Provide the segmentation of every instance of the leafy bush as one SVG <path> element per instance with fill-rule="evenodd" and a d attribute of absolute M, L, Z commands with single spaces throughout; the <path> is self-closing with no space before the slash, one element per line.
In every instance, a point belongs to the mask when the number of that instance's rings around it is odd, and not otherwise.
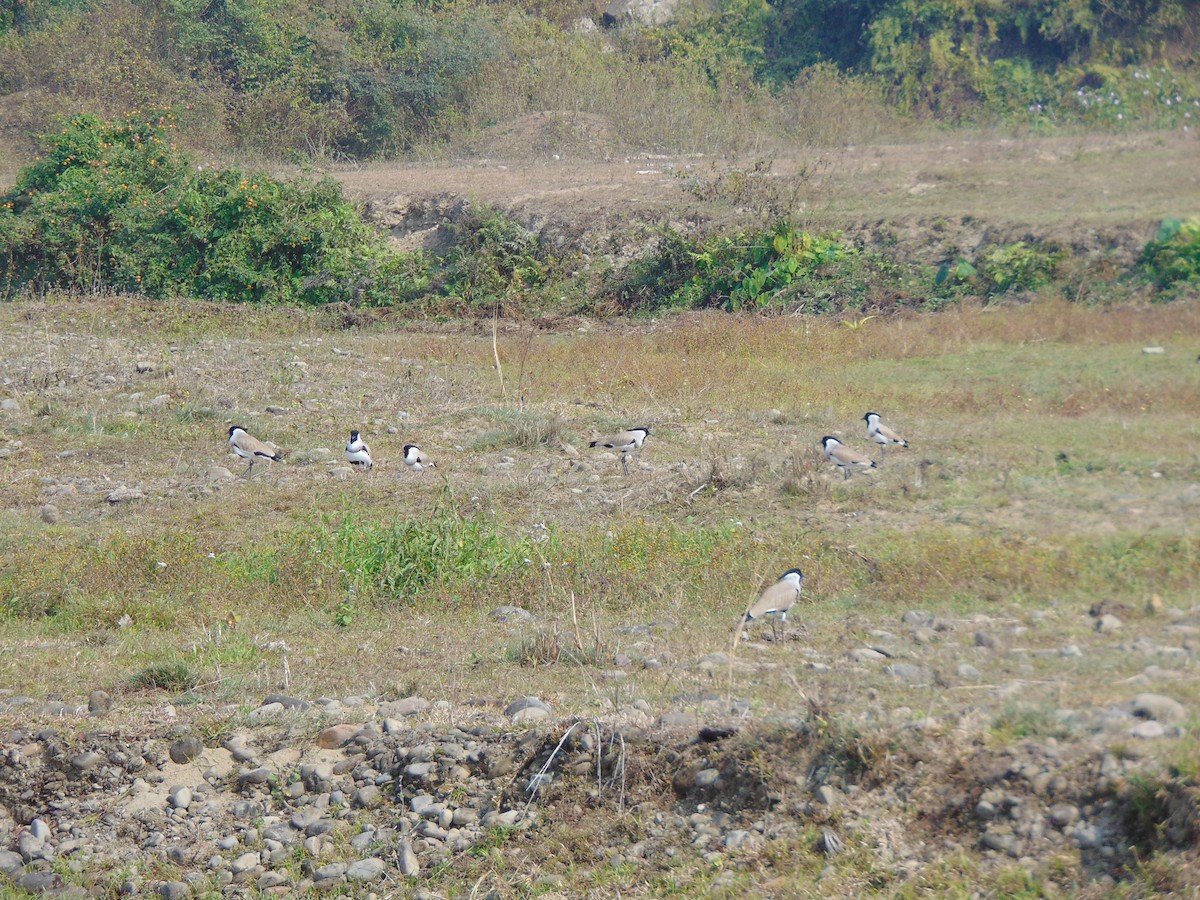
<path fill-rule="evenodd" d="M 45 138 L 43 155 L 20 174 L 15 188 L 0 197 L 0 260 L 4 260 L 3 290 L 57 288 L 83 292 L 115 290 L 161 297 L 177 294 L 228 301 L 256 300 L 315 303 L 356 298 L 369 301 L 404 299 L 423 287 L 421 274 L 405 267 L 407 260 L 390 252 L 381 236 L 364 223 L 333 180 L 288 182 L 235 169 L 200 169 L 172 142 L 173 114 L 129 115 L 114 123 L 89 116 L 74 117 L 59 133 Z"/>
<path fill-rule="evenodd" d="M 542 251 L 535 236 L 499 211 L 484 206 L 451 227 L 457 243 L 442 262 L 443 268 L 437 280 L 439 292 L 474 306 L 502 301 L 524 290 L 544 283 L 548 275 L 547 257 Z"/>
<path fill-rule="evenodd" d="M 781 220 L 768 230 L 732 236 L 717 235 L 693 244 L 672 232 L 665 232 L 657 247 L 629 267 L 614 288 L 623 309 L 688 308 L 712 307 L 730 310 L 761 309 L 775 301 L 782 289 L 813 274 L 820 266 L 846 258 L 853 250 L 838 244 L 836 236 L 817 236 L 796 229 L 789 221 Z"/>
<path fill-rule="evenodd" d="M 1155 238 L 1145 246 L 1142 256 L 1142 266 L 1160 288 L 1167 289 L 1179 283 L 1200 284 L 1200 216 L 1186 220 L 1168 219 L 1163 221 Z"/>
<path fill-rule="evenodd" d="M 984 256 L 982 270 L 990 293 L 1002 293 L 1012 290 L 1034 290 L 1046 286 L 1050 281 L 1061 254 L 1023 241 L 1019 241 L 1010 245 L 996 248 Z"/>

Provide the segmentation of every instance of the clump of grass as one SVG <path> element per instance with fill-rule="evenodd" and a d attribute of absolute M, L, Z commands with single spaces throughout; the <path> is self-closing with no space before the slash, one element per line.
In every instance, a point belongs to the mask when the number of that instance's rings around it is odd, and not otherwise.
<path fill-rule="evenodd" d="M 514 411 L 505 411 L 498 415 L 500 426 L 484 433 L 475 441 L 474 450 L 535 449 L 539 447 L 556 448 L 563 443 L 565 423 L 557 413 L 549 413 Z"/>
<path fill-rule="evenodd" d="M 616 654 L 616 647 L 611 641 L 603 636 L 593 610 L 591 639 L 585 641 L 579 622 L 576 600 L 573 591 L 570 595 L 570 607 L 573 629 L 571 635 L 566 635 L 556 626 L 549 630 L 542 630 L 517 645 L 511 653 L 511 658 L 522 665 L 530 667 L 561 664 L 585 667 L 611 664 Z"/>
<path fill-rule="evenodd" d="M 829 481 L 820 478 L 820 463 L 819 454 L 814 451 L 794 451 L 785 464 L 780 485 L 781 492 L 786 496 L 810 499 L 829 496 L 830 491 Z"/>
<path fill-rule="evenodd" d="M 136 687 L 167 691 L 173 693 L 178 693 L 194 689 L 200 682 L 199 676 L 184 664 L 180 662 L 154 664 L 146 667 L 132 676 L 129 682 Z"/>
<path fill-rule="evenodd" d="M 334 566 L 343 588 L 364 600 L 409 602 L 422 588 L 461 586 L 468 583 L 483 590 L 491 577 L 513 577 L 531 569 L 532 561 L 553 547 L 554 535 L 538 546 L 528 537 L 509 536 L 486 518 L 460 515 L 450 502 L 425 517 L 398 521 L 379 521 L 350 510 L 336 524 L 327 518 L 295 535 L 294 540 L 309 552 L 311 561 L 318 566 Z"/>
<path fill-rule="evenodd" d="M 557 628 L 543 630 L 517 644 L 510 652 L 510 658 L 522 666 L 533 667 L 556 665 L 587 667 L 597 667 L 611 664 L 615 654 L 609 642 L 598 635 L 589 643 L 581 643 L 576 636 L 566 634 Z"/>
<path fill-rule="evenodd" d="M 1033 705 L 1010 699 L 994 717 L 991 724 L 991 733 L 998 743 L 1005 745 L 1027 738 L 1064 738 L 1070 736 L 1070 730 L 1056 715 L 1052 707 L 1041 705 Z"/>

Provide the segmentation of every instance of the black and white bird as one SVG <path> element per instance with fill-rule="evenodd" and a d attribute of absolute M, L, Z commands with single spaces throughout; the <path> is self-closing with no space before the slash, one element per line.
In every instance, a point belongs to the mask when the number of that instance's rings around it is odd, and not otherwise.
<path fill-rule="evenodd" d="M 359 430 L 355 429 L 350 432 L 350 438 L 345 447 L 345 459 L 353 465 L 363 467 L 365 471 L 370 471 L 373 466 L 370 449 L 366 443 L 361 437 Z"/>
<path fill-rule="evenodd" d="M 867 424 L 867 436 L 883 447 L 885 453 L 889 445 L 895 444 L 907 448 L 909 445 L 907 440 L 882 423 L 880 414 L 873 412 L 867 412 L 864 416 L 864 420 Z"/>
<path fill-rule="evenodd" d="M 409 444 L 404 447 L 404 455 L 403 460 L 405 464 L 410 470 L 418 473 L 422 472 L 425 468 L 436 468 L 436 464 L 429 459 L 416 445 Z"/>
<path fill-rule="evenodd" d="M 650 432 L 648 427 L 635 427 L 589 442 L 590 449 L 599 447 L 612 450 L 620 453 L 624 473 L 628 475 L 627 455 L 641 449 Z"/>
<path fill-rule="evenodd" d="M 745 614 L 743 624 L 749 621 L 771 616 L 772 637 L 776 640 L 783 640 L 787 613 L 800 597 L 804 576 L 800 569 L 793 568 L 786 571 L 777 582 L 768 587 Z M 775 624 L 777 620 L 779 624 L 779 636 L 775 638 Z"/>
<path fill-rule="evenodd" d="M 844 479 L 849 479 L 851 468 L 868 469 L 877 468 L 876 463 L 864 455 L 852 450 L 835 437 L 826 435 L 821 442 L 822 449 L 828 459 L 842 470 Z"/>
<path fill-rule="evenodd" d="M 242 426 L 234 425 L 229 428 L 229 437 L 228 442 L 232 451 L 242 458 L 249 460 L 249 466 L 243 478 L 251 475 L 254 463 L 261 458 L 277 462 L 283 460 L 277 451 L 251 435 Z"/>

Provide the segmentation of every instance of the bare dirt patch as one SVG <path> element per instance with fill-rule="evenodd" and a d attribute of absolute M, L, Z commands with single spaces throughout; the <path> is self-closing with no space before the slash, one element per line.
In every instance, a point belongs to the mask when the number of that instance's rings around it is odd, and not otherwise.
<path fill-rule="evenodd" d="M 574 153 L 568 140 L 560 147 L 549 136 L 579 128 L 585 136 L 605 133 L 594 117 L 559 117 L 544 114 L 510 125 L 480 155 L 448 163 L 374 165 L 333 173 L 350 191 L 380 213 L 403 211 L 415 201 L 445 196 L 496 206 L 513 214 L 531 230 L 550 234 L 560 244 L 564 233 L 586 250 L 599 251 L 617 235 L 624 241 L 640 226 L 666 224 L 681 228 L 746 226 L 772 214 L 785 214 L 812 226 L 841 229 L 875 246 L 899 243 L 921 259 L 944 256 L 947 246 L 968 251 L 985 242 L 1002 243 L 1029 235 L 1077 248 L 1140 248 L 1163 217 L 1189 214 L 1180 201 L 1200 192 L 1196 138 L 1184 134 L 1024 138 L 951 135 L 922 143 L 799 150 L 760 158 L 733 159 L 634 153 L 609 157 L 596 154 L 585 137 Z M 750 172 L 761 169 L 759 189 L 730 196 L 695 191 L 730 171 Z"/>

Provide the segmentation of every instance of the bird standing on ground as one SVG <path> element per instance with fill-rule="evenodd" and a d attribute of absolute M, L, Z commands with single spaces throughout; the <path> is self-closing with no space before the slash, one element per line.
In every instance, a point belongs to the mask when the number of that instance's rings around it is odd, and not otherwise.
<path fill-rule="evenodd" d="M 351 431 L 350 438 L 345 447 L 345 457 L 347 461 L 356 466 L 362 466 L 367 472 L 373 468 L 373 462 L 368 445 L 361 439 L 359 430 L 355 429 Z"/>
<path fill-rule="evenodd" d="M 277 462 L 283 460 L 278 452 L 251 435 L 242 426 L 234 425 L 229 428 L 229 437 L 228 442 L 232 451 L 242 458 L 249 460 L 249 466 L 244 476 L 248 478 L 251 474 L 255 461 L 259 459 L 265 459 Z"/>
<path fill-rule="evenodd" d="M 908 441 L 887 426 L 882 423 L 880 415 L 874 412 L 867 412 L 864 416 L 864 420 L 867 424 L 867 436 L 882 446 L 885 453 L 889 445 L 896 444 L 906 448 L 909 446 Z"/>
<path fill-rule="evenodd" d="M 436 464 L 429 459 L 416 445 L 409 444 L 404 447 L 404 455 L 403 460 L 405 464 L 410 470 L 418 473 L 422 472 L 425 468 L 436 468 Z"/>
<path fill-rule="evenodd" d="M 646 427 L 636 427 L 594 440 L 589 443 L 590 448 L 600 447 L 613 450 L 621 454 L 621 461 L 625 475 L 628 475 L 627 454 L 640 450 L 651 431 Z"/>
<path fill-rule="evenodd" d="M 844 445 L 841 441 L 832 436 L 826 436 L 821 440 L 821 445 L 826 456 L 831 462 L 842 470 L 844 478 L 848 480 L 851 466 L 863 469 L 878 468 L 874 461 Z"/>
<path fill-rule="evenodd" d="M 800 596 L 804 577 L 800 569 L 792 568 L 785 572 L 777 582 L 767 588 L 744 616 L 743 625 L 747 622 L 767 616 L 771 616 L 772 638 L 778 640 L 783 640 L 787 612 L 793 606 Z M 777 619 L 780 627 L 778 638 L 775 638 L 775 623 Z"/>

